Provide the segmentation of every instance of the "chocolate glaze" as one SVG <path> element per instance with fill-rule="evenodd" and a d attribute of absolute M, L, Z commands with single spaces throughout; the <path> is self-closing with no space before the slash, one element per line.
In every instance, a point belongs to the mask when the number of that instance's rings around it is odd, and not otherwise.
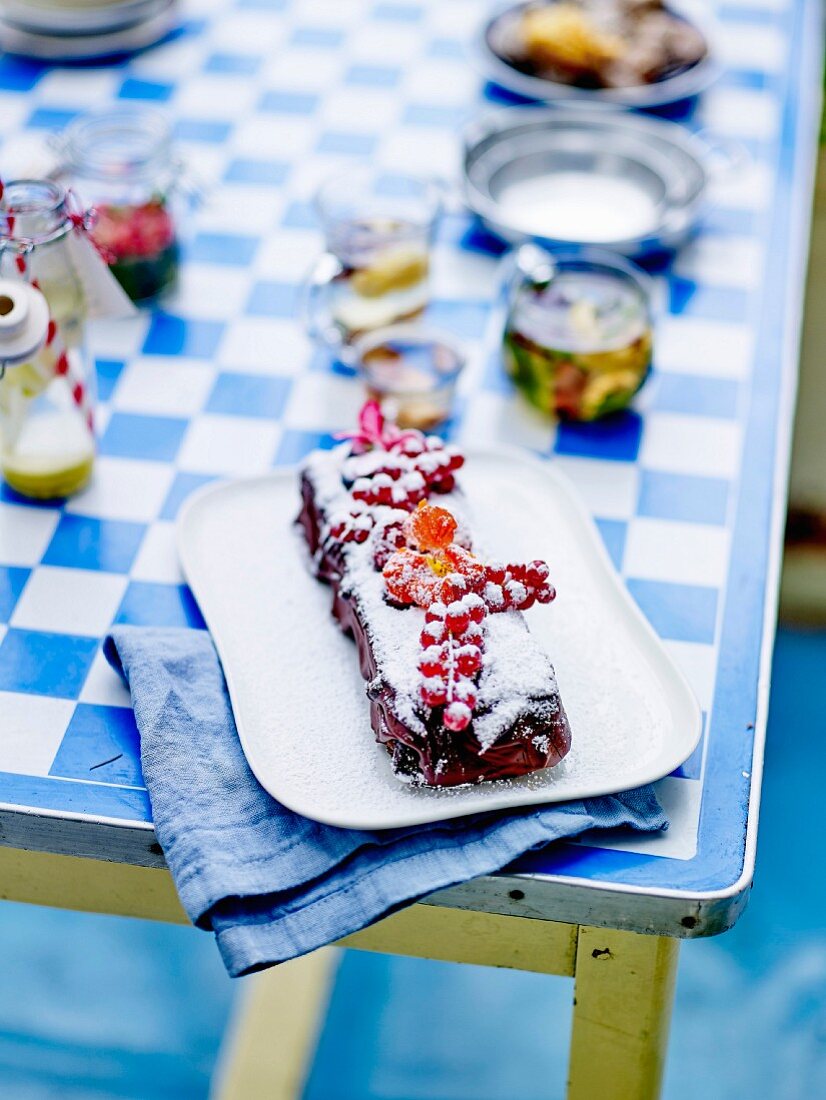
<path fill-rule="evenodd" d="M 441 721 L 442 707 L 422 711 L 421 717 L 426 729 L 424 736 L 402 723 L 392 709 L 393 689 L 386 685 L 372 686 L 381 681 L 370 641 L 370 626 L 360 615 L 357 597 L 343 587 L 346 565 L 340 545 L 333 543 L 329 550 L 321 550 L 321 539 L 324 517 L 317 504 L 312 483 L 305 473 L 301 480 L 302 507 L 296 523 L 301 526 L 313 559 L 316 575 L 331 586 L 333 592 L 332 613 L 343 631 L 353 637 L 356 643 L 361 673 L 368 685 L 371 725 L 378 742 L 384 745 L 398 774 L 415 782 L 435 786 L 450 786 L 518 776 L 557 764 L 570 750 L 571 733 L 562 703 L 555 690 L 543 699 L 529 701 L 529 708 L 483 753 L 473 730 L 473 723 L 460 732 L 446 730 Z"/>

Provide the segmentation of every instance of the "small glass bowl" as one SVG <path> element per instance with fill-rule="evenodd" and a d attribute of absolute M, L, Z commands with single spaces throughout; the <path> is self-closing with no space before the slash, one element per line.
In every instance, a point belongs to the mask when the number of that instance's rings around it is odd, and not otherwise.
<path fill-rule="evenodd" d="M 364 380 L 369 397 L 379 402 L 385 415 L 395 420 L 401 428 L 413 428 L 428 432 L 449 418 L 452 413 L 458 379 L 465 365 L 465 356 L 452 339 L 433 328 L 401 325 L 376 330 L 358 341 L 353 349 L 353 361 Z"/>

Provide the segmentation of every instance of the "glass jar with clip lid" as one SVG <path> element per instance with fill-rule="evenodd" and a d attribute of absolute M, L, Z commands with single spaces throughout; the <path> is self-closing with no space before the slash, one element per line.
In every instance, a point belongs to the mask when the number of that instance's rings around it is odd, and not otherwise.
<path fill-rule="evenodd" d="M 77 265 L 75 231 L 85 232 L 87 222 L 84 214 L 73 212 L 66 194 L 58 184 L 43 180 L 17 180 L 0 187 L 0 413 L 0 470 L 9 485 L 24 496 L 40 499 L 65 497 L 79 490 L 89 480 L 94 462 L 94 377 L 82 340 L 88 304 L 86 290 Z"/>

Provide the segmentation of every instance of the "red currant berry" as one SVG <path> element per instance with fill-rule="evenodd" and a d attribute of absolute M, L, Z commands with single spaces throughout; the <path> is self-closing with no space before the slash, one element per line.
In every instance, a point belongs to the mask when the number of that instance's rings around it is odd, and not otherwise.
<path fill-rule="evenodd" d="M 432 483 L 431 487 L 435 492 L 445 494 L 452 492 L 455 487 L 455 479 L 452 474 L 448 473 L 440 477 L 438 481 Z"/>
<path fill-rule="evenodd" d="M 444 654 L 443 647 L 439 646 L 429 646 L 423 652 L 420 657 L 418 666 L 420 671 L 425 677 L 429 678 L 433 677 L 445 680 L 446 676 L 444 665 Z"/>
<path fill-rule="evenodd" d="M 477 593 L 471 593 L 464 597 L 462 602 L 469 615 L 471 621 L 478 624 L 484 620 L 486 613 L 486 609 L 483 599 Z"/>
<path fill-rule="evenodd" d="M 447 707 L 444 713 L 443 720 L 445 727 L 453 731 L 458 732 L 466 728 L 470 723 L 472 719 L 472 711 L 466 704 L 459 702 L 454 702 Z"/>
<path fill-rule="evenodd" d="M 497 563 L 487 565 L 486 572 L 486 577 L 488 581 L 495 585 L 500 585 L 504 582 L 506 572 L 505 567 Z"/>
<path fill-rule="evenodd" d="M 445 620 L 448 630 L 454 635 L 460 635 L 464 633 L 471 621 L 468 613 L 461 602 L 455 601 L 449 605 Z"/>
<path fill-rule="evenodd" d="M 472 645 L 482 650 L 484 646 L 484 634 L 482 628 L 476 623 L 470 622 L 461 637 L 461 641 L 463 645 Z"/>
<path fill-rule="evenodd" d="M 527 583 L 533 587 L 538 588 L 546 581 L 549 574 L 549 568 L 546 562 L 540 560 L 536 560 L 529 563 L 525 572 L 525 579 Z"/>
<path fill-rule="evenodd" d="M 369 537 L 370 531 L 361 527 L 353 530 L 352 534 L 355 542 L 359 544 L 366 542 Z"/>
<path fill-rule="evenodd" d="M 433 707 L 444 705 L 447 700 L 447 693 L 445 685 L 439 680 L 433 678 L 429 678 L 422 683 L 419 693 L 421 700 L 426 706 Z"/>
<path fill-rule="evenodd" d="M 535 594 L 529 590 L 524 600 L 517 605 L 519 611 L 525 611 L 531 608 L 535 601 Z"/>
<path fill-rule="evenodd" d="M 551 584 L 546 584 L 536 590 L 535 597 L 540 604 L 547 604 L 553 601 L 556 596 L 556 590 Z"/>
<path fill-rule="evenodd" d="M 443 621 L 447 612 L 447 608 L 442 602 L 435 602 L 425 611 L 425 618 L 426 622 L 439 621 Z"/>
<path fill-rule="evenodd" d="M 458 671 L 464 676 L 472 676 L 481 669 L 482 661 L 482 655 L 478 647 L 468 645 L 462 647 L 458 654 L 456 664 Z"/>
<path fill-rule="evenodd" d="M 443 622 L 433 621 L 425 624 L 420 637 L 421 646 L 426 647 L 439 644 L 443 642 L 447 636 L 447 628 Z"/>

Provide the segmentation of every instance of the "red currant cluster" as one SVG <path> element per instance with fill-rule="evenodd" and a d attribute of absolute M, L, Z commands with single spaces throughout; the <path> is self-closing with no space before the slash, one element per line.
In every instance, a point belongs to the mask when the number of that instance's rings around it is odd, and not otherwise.
<path fill-rule="evenodd" d="M 485 583 L 483 591 L 484 601 L 490 611 L 495 612 L 513 609 L 524 611 L 532 607 L 535 602 L 546 604 L 552 602 L 556 595 L 556 590 L 548 581 L 549 567 L 544 561 L 536 560 L 527 564 L 489 565 L 485 567 Z"/>
<path fill-rule="evenodd" d="M 335 518 L 330 525 L 329 536 L 336 541 L 344 543 L 356 542 L 360 544 L 366 542 L 374 525 L 374 518 L 368 511 L 354 511 L 345 516 Z"/>
<path fill-rule="evenodd" d="M 442 721 L 447 729 L 459 732 L 470 724 L 477 701 L 477 689 L 474 681 L 482 667 L 484 640 L 482 624 L 487 612 L 484 602 L 480 596 L 469 592 L 448 604 L 439 601 L 434 603 L 426 610 L 424 627 L 421 636 L 422 651 L 418 666 L 422 677 L 420 700 L 428 707 L 444 706 Z"/>

